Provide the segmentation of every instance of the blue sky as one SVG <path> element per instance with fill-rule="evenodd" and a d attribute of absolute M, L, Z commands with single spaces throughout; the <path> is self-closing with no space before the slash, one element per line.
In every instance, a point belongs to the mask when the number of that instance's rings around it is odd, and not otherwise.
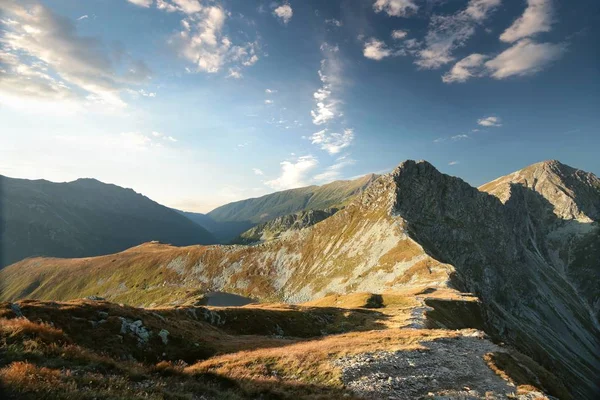
<path fill-rule="evenodd" d="M 600 32 L 600 5 L 597 1 L 507 0 L 344 0 L 340 1 L 160 0 L 61 0 L 27 1 L 6 0 L 0 3 L 0 175 L 66 181 L 86 176 L 132 188 L 164 204 L 201 213 L 224 203 L 280 190 L 389 170 L 405 159 L 427 159 L 442 171 L 478 185 L 538 161 L 552 158 L 600 174 L 600 48 L 596 42 Z"/>

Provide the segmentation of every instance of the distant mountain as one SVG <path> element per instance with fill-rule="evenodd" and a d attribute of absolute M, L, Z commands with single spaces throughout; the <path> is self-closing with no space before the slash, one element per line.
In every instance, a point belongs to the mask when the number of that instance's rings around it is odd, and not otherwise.
<path fill-rule="evenodd" d="M 177 212 L 194 222 L 200 225 L 210 232 L 216 239 L 219 243 L 228 244 L 233 238 L 237 237 L 240 233 L 252 228 L 255 224 L 248 221 L 224 221 L 218 222 L 213 219 L 207 214 L 198 213 L 176 210 Z"/>
<path fill-rule="evenodd" d="M 481 308 L 481 320 L 477 325 L 496 340 L 512 345 L 558 375 L 576 398 L 597 398 L 600 369 L 600 326 L 598 322 L 599 254 L 600 223 L 597 212 L 600 201 L 600 182 L 596 176 L 553 161 L 536 164 L 476 189 L 460 179 L 443 174 L 425 161 L 406 161 L 389 174 L 379 177 L 335 214 L 307 228 L 290 231 L 276 239 L 254 246 L 173 247 L 154 243 L 142 245 L 114 255 L 81 260 L 36 258 L 23 261 L 0 271 L 0 297 L 6 300 L 30 297 L 52 300 L 61 300 L 96 295 L 115 301 L 139 305 L 184 304 L 207 292 L 222 291 L 265 301 L 304 302 L 330 295 L 363 292 L 376 293 L 409 290 L 419 293 L 450 289 L 473 294 Z M 231 217 L 252 218 L 252 213 L 229 208 Z M 447 308 L 448 316 L 461 317 L 460 309 Z M 254 213 L 270 210 L 255 206 Z M 464 319 L 474 317 L 467 309 Z"/>
<path fill-rule="evenodd" d="M 357 179 L 346 181 L 336 181 L 320 186 L 312 186 L 282 191 L 263 196 L 230 203 L 217 208 L 207 214 L 184 213 L 186 216 L 199 223 L 226 243 L 248 229 L 256 225 L 281 216 L 293 214 L 300 211 L 309 210 L 321 210 L 326 208 L 343 206 L 372 183 L 379 175 L 370 174 Z"/>
<path fill-rule="evenodd" d="M 244 232 L 230 243 L 234 244 L 251 244 L 263 242 L 276 239 L 287 232 L 303 229 L 322 221 L 338 212 L 339 208 L 331 208 L 324 210 L 307 210 L 292 214 L 278 217 L 270 221 L 258 225 Z"/>
<path fill-rule="evenodd" d="M 44 180 L 34 180 L 16 179 L 0 176 L 0 205 L 1 243 L 0 266 L 7 265 L 31 256 L 80 257 L 113 253 L 152 240 L 181 245 L 216 243 L 216 239 L 205 229 L 174 211 L 155 202 L 132 190 L 90 179 L 81 179 L 66 183 L 55 183 Z"/>

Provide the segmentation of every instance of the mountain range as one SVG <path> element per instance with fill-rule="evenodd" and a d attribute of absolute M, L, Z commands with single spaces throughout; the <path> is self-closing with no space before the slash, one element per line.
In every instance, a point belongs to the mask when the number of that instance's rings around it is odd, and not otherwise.
<path fill-rule="evenodd" d="M 438 326 L 464 328 L 467 322 L 486 332 L 494 341 L 508 343 L 557 375 L 575 398 L 596 398 L 600 373 L 600 326 L 598 320 L 600 305 L 600 180 L 595 175 L 552 161 L 538 163 L 475 189 L 459 178 L 442 174 L 426 161 L 405 161 L 389 174 L 369 178 L 367 187 L 357 186 L 354 196 L 313 202 L 315 209 L 338 204 L 344 208 L 317 222 L 293 229 L 297 216 L 279 221 L 278 226 L 290 226 L 269 238 L 260 233 L 262 243 L 251 245 L 177 247 L 154 242 L 137 246 L 117 254 L 78 259 L 30 258 L 0 270 L 1 298 L 7 300 L 34 298 L 57 301 L 93 296 L 140 307 L 197 305 L 206 292 L 224 291 L 262 301 L 299 303 L 355 293 L 390 293 L 411 290 L 420 306 L 410 309 L 413 316 L 433 308 L 443 315 Z M 224 220 L 259 222 L 280 213 L 296 213 L 300 205 L 276 207 L 272 204 L 288 204 L 263 198 L 233 205 L 212 215 Z M 451 289 L 476 298 L 477 313 L 463 302 L 423 300 L 423 294 Z M 279 210 L 264 216 L 267 207 Z"/>
<path fill-rule="evenodd" d="M 66 183 L 55 183 L 44 180 L 33 180 L 17 179 L 0 176 L 0 267 L 13 263 L 27 257 L 36 256 L 74 257 L 93 256 L 120 251 L 147 241 L 157 240 L 176 245 L 207 244 L 216 243 L 216 239 L 207 230 L 176 212 L 155 202 L 136 192 L 92 179 L 81 179 Z"/>

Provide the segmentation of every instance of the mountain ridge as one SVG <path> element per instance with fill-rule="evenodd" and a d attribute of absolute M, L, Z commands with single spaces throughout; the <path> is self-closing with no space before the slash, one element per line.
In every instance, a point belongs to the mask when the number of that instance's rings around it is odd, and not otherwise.
<path fill-rule="evenodd" d="M 80 179 L 70 182 L 56 183 L 45 180 L 28 180 L 0 176 L 0 204 L 2 211 L 0 216 L 2 240 L 2 265 L 7 265 L 24 258 L 37 255 L 72 257 L 77 256 L 91 256 L 115 252 L 151 240 L 159 240 L 183 245 L 195 243 L 212 243 L 217 242 L 208 231 L 171 210 L 132 190 L 88 178 Z"/>
<path fill-rule="evenodd" d="M 555 201 L 565 201 L 564 197 L 543 197 L 556 192 L 536 185 L 539 192 L 518 182 L 508 184 L 509 195 L 504 203 L 496 196 L 472 187 L 461 179 L 442 174 L 427 162 L 409 161 L 374 181 L 342 210 L 321 222 L 267 243 L 254 246 L 197 246 L 181 248 L 157 244 L 146 244 L 116 255 L 84 260 L 59 260 L 35 259 L 16 264 L 0 273 L 4 299 L 32 296 L 57 300 L 98 294 L 114 301 L 146 305 L 156 302 L 191 301 L 203 291 L 220 290 L 260 299 L 295 303 L 319 298 L 333 293 L 378 292 L 389 290 L 440 288 L 451 287 L 474 294 L 480 299 L 487 332 L 500 340 L 511 343 L 549 368 L 558 370 L 573 392 L 586 397 L 597 391 L 594 380 L 600 370 L 600 361 L 595 351 L 598 346 L 598 322 L 589 308 L 592 297 L 582 296 L 563 271 L 571 261 L 550 233 L 573 224 L 590 226 L 569 239 L 575 247 L 598 231 L 598 223 L 564 219 L 553 213 Z M 597 260 L 583 260 L 579 271 L 597 270 Z M 586 278 L 592 287 L 599 286 L 593 275 Z"/>

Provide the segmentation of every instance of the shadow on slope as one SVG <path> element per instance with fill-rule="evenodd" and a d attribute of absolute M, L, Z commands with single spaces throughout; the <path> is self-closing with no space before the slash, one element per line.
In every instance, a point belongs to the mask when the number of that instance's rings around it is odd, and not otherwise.
<path fill-rule="evenodd" d="M 546 227 L 580 223 L 576 221 L 564 221 L 554 215 L 552 205 L 538 193 L 521 185 L 512 185 L 510 198 L 504 205 L 494 196 L 481 192 L 459 179 L 441 174 L 427 162 L 407 162 L 393 173 L 397 186 L 395 212 L 408 222 L 408 233 L 433 257 L 456 268 L 454 284 L 460 290 L 476 294 L 482 301 L 482 311 L 490 334 L 513 344 L 521 351 L 528 354 L 548 368 L 560 372 L 574 393 L 590 399 L 599 392 L 596 379 L 600 374 L 599 333 L 589 306 L 559 271 L 545 240 Z"/>

